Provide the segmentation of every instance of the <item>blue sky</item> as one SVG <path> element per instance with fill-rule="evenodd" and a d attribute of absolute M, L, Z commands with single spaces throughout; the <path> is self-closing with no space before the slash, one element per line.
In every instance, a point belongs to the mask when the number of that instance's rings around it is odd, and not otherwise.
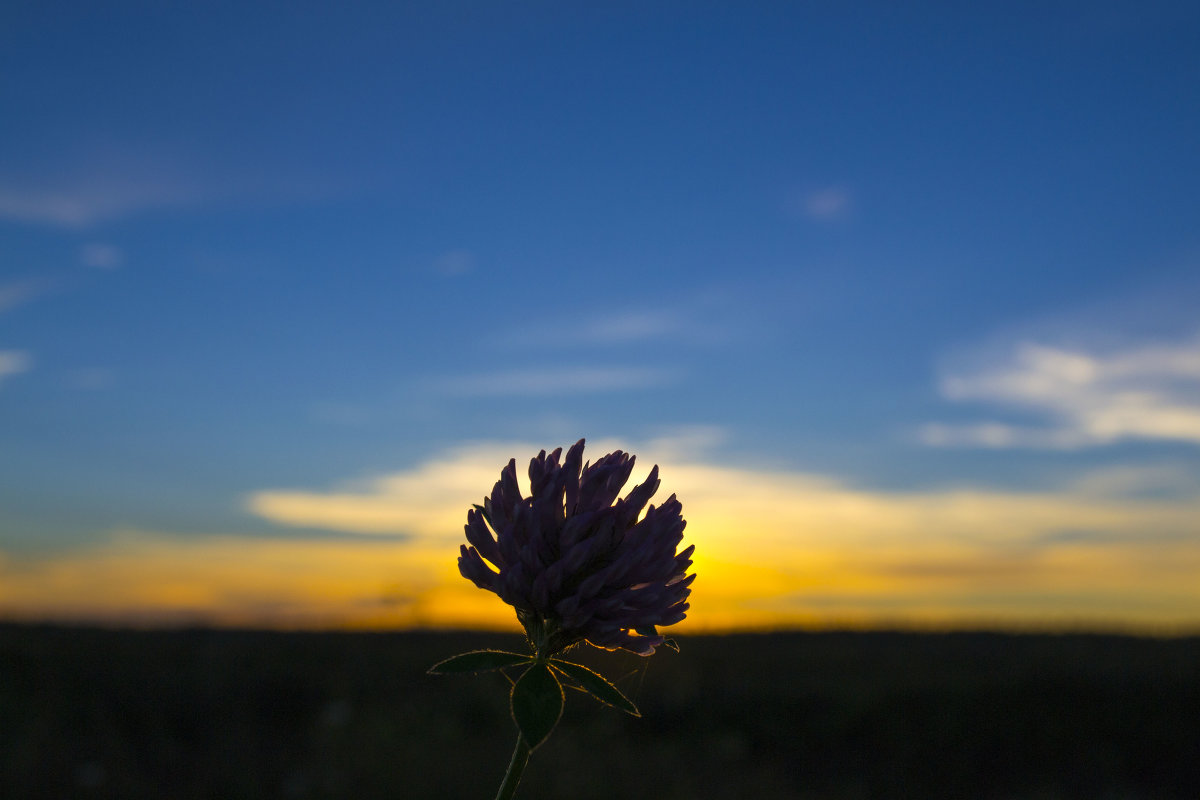
<path fill-rule="evenodd" d="M 443 474 L 430 466 L 489 458 L 486 475 L 526 448 L 565 446 L 585 435 L 691 470 L 724 469 L 723 485 L 781 480 L 784 494 L 819 485 L 891 516 L 969 491 L 1007 509 L 1034 495 L 1055 506 L 1053 525 L 1031 510 L 1012 531 L 1023 544 L 1092 541 L 1080 564 L 1116 540 L 1144 555 L 1168 539 L 1173 563 L 1200 561 L 1200 533 L 1186 521 L 1200 499 L 1200 67 L 1200 13 L 1192 3 L 938 4 L 605 4 L 95 4 L 15 2 L 0 11 L 0 497 L 0 612 L 55 615 L 36 598 L 48 575 L 78 575 L 128 544 L 122 576 L 152 569 L 144 550 L 210 546 L 386 547 L 399 565 L 420 560 L 403 549 L 432 537 L 453 559 L 456 522 L 443 542 L 405 514 L 362 525 L 361 504 L 418 503 L 387 477 Z M 1162 566 L 1150 558 L 1136 580 L 1096 579 L 1069 598 L 1064 614 L 1119 607 Z M 986 611 L 1058 608 L 1025 561 Z M 805 596 L 803 621 L 831 602 L 847 620 L 868 608 L 821 593 L 808 575 L 785 574 L 774 599 Z M 732 521 L 720 531 L 693 515 L 690 522 L 749 570 L 764 545 Z M 1172 619 L 1200 620 L 1198 597 L 1181 589 L 1153 600 Z M 975 541 L 971 523 L 937 517 L 939 548 Z M 921 568 L 944 572 L 1008 562 L 991 550 Z M 491 486 L 466 491 L 447 478 L 445 508 L 464 509 Z M 894 617 L 967 600 L 960 594 L 895 607 Z M 415 571 L 395 580 L 406 598 L 436 579 Z M 1109 517 L 1071 523 L 1098 496 Z M 721 492 L 695 478 L 696 508 Z M 856 546 L 887 551 L 876 528 Z M 268 500 L 309 498 L 304 512 Z M 787 558 L 806 557 L 800 536 Z"/>

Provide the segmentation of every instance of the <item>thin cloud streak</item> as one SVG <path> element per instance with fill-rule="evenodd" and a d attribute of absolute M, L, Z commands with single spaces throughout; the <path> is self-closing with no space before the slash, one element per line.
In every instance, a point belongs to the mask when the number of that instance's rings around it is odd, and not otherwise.
<path fill-rule="evenodd" d="M 150 212 L 190 208 L 217 203 L 285 205 L 306 204 L 343 193 L 346 189 L 336 183 L 300 174 L 269 174 L 255 169 L 203 168 L 192 158 L 133 155 L 118 152 L 54 174 L 0 176 L 0 220 L 76 231 Z M 112 261 L 112 251 L 99 256 L 100 262 Z M 91 266 L 110 266 L 105 262 Z"/>
<path fill-rule="evenodd" d="M 853 209 L 853 196 L 845 186 L 833 185 L 818 189 L 794 193 L 786 204 L 786 210 L 789 215 L 820 223 L 832 223 L 844 220 L 850 215 Z"/>
<path fill-rule="evenodd" d="M 511 332 L 491 340 L 503 347 L 575 348 L 580 347 L 611 347 L 655 341 L 677 340 L 692 343 L 709 343 L 715 338 L 723 338 L 725 333 L 717 326 L 696 324 L 681 310 L 665 309 L 652 309 L 596 314 L 579 318 L 563 319 L 553 324 L 536 325 Z"/>
<path fill-rule="evenodd" d="M 65 382 L 70 388 L 87 391 L 98 391 L 110 389 L 116 385 L 116 376 L 113 370 L 105 367 L 84 367 L 71 370 L 65 375 Z"/>
<path fill-rule="evenodd" d="M 475 269 L 476 259 L 470 251 L 459 249 L 444 253 L 435 260 L 434 267 L 439 274 L 449 277 L 456 277 L 470 273 Z"/>
<path fill-rule="evenodd" d="M 573 338 L 582 343 L 609 344 L 622 344 L 658 338 L 676 333 L 684 328 L 684 324 L 678 316 L 668 312 L 643 311 L 619 314 L 596 318 L 585 322 L 574 332 Z"/>
<path fill-rule="evenodd" d="M 117 247 L 99 242 L 92 242 L 82 247 L 80 251 L 80 261 L 85 266 L 97 269 L 114 269 L 120 266 L 124 261 L 124 253 Z"/>
<path fill-rule="evenodd" d="M 633 305 L 582 310 L 568 316 L 541 318 L 488 337 L 487 344 L 501 348 L 569 349 L 578 348 L 616 348 L 647 343 L 684 345 L 688 347 L 703 347 L 725 344 L 738 336 L 747 309 L 756 305 L 729 287 L 709 287 L 653 306 Z"/>
<path fill-rule="evenodd" d="M 10 350 L 0 350 L 0 384 L 3 384 L 6 378 L 29 370 L 32 366 L 33 361 L 31 356 L 22 351 Z"/>
<path fill-rule="evenodd" d="M 429 386 L 439 394 L 462 397 L 540 396 L 551 396 L 647 389 L 676 382 L 679 378 L 679 371 L 637 367 L 570 367 L 559 369 L 531 369 L 462 376 L 431 381 Z"/>
<path fill-rule="evenodd" d="M 123 180 L 116 181 L 82 182 L 77 186 L 55 189 L 21 189 L 0 185 L 0 218 L 19 223 L 36 224 L 73 229 L 80 229 L 143 211 L 189 205 L 200 200 L 198 193 L 181 185 L 152 181 Z"/>
<path fill-rule="evenodd" d="M 1188 340 L 1091 352 L 1080 348 L 1053 347 L 1030 342 L 1018 344 L 1004 361 L 944 377 L 940 387 L 943 397 L 956 402 L 977 401 L 1046 416 L 1047 423 L 1039 427 L 992 420 L 968 424 L 929 424 L 920 429 L 920 440 L 931 446 L 1027 447 L 1032 448 L 1072 449 L 1109 444 L 1125 440 L 1170 441 L 1200 444 L 1200 335 Z"/>
<path fill-rule="evenodd" d="M 47 290 L 48 286 L 47 281 L 35 279 L 26 279 L 0 284 L 0 314 L 8 311 L 33 300 Z"/>

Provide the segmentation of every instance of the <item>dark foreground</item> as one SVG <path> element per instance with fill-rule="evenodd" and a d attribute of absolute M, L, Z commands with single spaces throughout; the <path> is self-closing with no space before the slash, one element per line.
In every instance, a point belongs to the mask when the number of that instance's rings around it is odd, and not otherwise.
<path fill-rule="evenodd" d="M 838 633 L 685 638 L 680 655 L 666 650 L 647 660 L 618 654 L 571 652 L 577 658 L 602 667 L 641 707 L 644 717 L 636 720 L 572 691 L 560 728 L 533 756 L 518 798 L 538 798 L 1038 798 L 1200 798 L 1200 639 L 1162 640 L 1091 636 L 920 635 Z M 424 668 L 448 655 L 481 647 L 522 648 L 521 637 L 453 634 L 286 634 L 206 631 L 142 632 L 0 626 L 0 798 L 35 798 L 492 798 L 516 736 L 507 711 L 507 682 L 502 676 L 428 677 Z"/>

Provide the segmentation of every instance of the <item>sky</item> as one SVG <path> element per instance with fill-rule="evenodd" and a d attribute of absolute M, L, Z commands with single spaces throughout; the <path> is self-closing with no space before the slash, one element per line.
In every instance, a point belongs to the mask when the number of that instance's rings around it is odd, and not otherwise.
<path fill-rule="evenodd" d="M 474 3 L 11 2 L 0 8 L 0 619 L 307 628 L 516 627 L 512 610 L 456 573 L 466 511 L 488 493 L 505 463 L 586 438 L 591 459 L 620 447 L 638 455 L 633 482 L 660 464 L 661 496 L 679 495 L 698 574 L 684 631 L 850 627 L 1075 629 L 1181 633 L 1200 629 L 1200 52 L 1200 6 L 1186 2 L 946 3 Z"/>

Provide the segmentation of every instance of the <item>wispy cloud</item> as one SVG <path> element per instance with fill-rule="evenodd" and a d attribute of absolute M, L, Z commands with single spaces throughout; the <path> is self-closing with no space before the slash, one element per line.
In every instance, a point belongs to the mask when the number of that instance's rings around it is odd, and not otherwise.
<path fill-rule="evenodd" d="M 76 229 L 119 218 L 140 211 L 188 205 L 200 199 L 194 188 L 161 179 L 136 179 L 131 177 L 102 180 L 83 180 L 56 188 L 26 188 L 0 184 L 0 218 L 16 222 L 39 224 Z"/>
<path fill-rule="evenodd" d="M 330 492 L 274 489 L 255 492 L 247 500 L 247 508 L 256 515 L 283 525 L 370 534 L 407 534 L 412 536 L 442 538 L 461 527 L 459 517 L 483 486 L 485 491 L 495 481 L 496 465 L 505 463 L 514 453 L 529 450 L 527 445 L 499 443 L 477 443 L 450 449 L 408 470 L 356 481 Z"/>
<path fill-rule="evenodd" d="M 120 266 L 124 261 L 124 253 L 117 247 L 99 242 L 92 242 L 83 246 L 80 251 L 80 262 L 85 266 L 100 269 L 113 269 Z"/>
<path fill-rule="evenodd" d="M 795 192 L 786 205 L 789 214 L 818 222 L 835 222 L 847 218 L 853 209 L 853 197 L 849 189 L 840 185 L 834 185 L 812 190 Z"/>
<path fill-rule="evenodd" d="M 148 212 L 194 207 L 219 201 L 235 201 L 240 204 L 285 204 L 308 203 L 344 191 L 332 183 L 296 173 L 272 174 L 270 170 L 247 168 L 232 171 L 227 167 L 208 165 L 196 155 L 176 152 L 127 152 L 119 148 L 82 158 L 65 158 L 63 163 L 34 174 L 10 172 L 0 176 L 0 220 L 78 230 Z"/>
<path fill-rule="evenodd" d="M 729 320 L 734 310 L 729 296 L 710 291 L 675 303 L 586 311 L 559 318 L 543 319 L 489 338 L 489 343 L 504 348 L 513 347 L 547 349 L 619 347 L 647 343 L 680 343 L 703 346 L 726 342 L 734 334 Z"/>
<path fill-rule="evenodd" d="M 500 347 L 538 347 L 546 349 L 622 345 L 676 338 L 693 338 L 702 331 L 688 322 L 684 314 L 678 310 L 658 308 L 586 314 L 528 325 L 489 340 Z"/>
<path fill-rule="evenodd" d="M 65 376 L 65 382 L 71 388 L 88 391 L 98 391 L 112 388 L 116 382 L 116 376 L 112 369 L 101 367 L 85 367 L 69 371 Z"/>
<path fill-rule="evenodd" d="M 442 254 L 434 261 L 434 268 L 440 274 L 450 277 L 464 275 L 473 271 L 475 267 L 476 259 L 471 252 L 461 249 L 456 249 Z"/>
<path fill-rule="evenodd" d="M 1200 474 L 1197 469 L 1182 463 L 1168 463 L 1112 466 L 1097 468 L 1076 479 L 1071 485 L 1073 491 L 1086 496 L 1135 499 L 1140 498 L 1185 497 L 1200 493 Z"/>
<path fill-rule="evenodd" d="M 933 446 L 1033 447 L 1066 449 L 1108 444 L 1125 440 L 1173 441 L 1200 444 L 1200 335 L 1188 339 L 1098 350 L 1049 346 L 1030 341 L 1019 344 L 998 361 L 944 376 L 939 387 L 944 397 L 955 402 L 982 402 L 1045 418 L 1041 425 L 1033 425 L 990 420 L 969 424 L 929 424 L 920 431 L 922 441 Z"/>
<path fill-rule="evenodd" d="M 32 359 L 26 352 L 11 350 L 0 350 L 0 385 L 9 377 L 28 370 L 32 365 Z"/>
<path fill-rule="evenodd" d="M 603 344 L 621 344 L 663 337 L 681 331 L 685 326 L 683 319 L 676 313 L 660 311 L 636 311 L 585 320 L 575 329 L 573 338 L 581 342 Z"/>
<path fill-rule="evenodd" d="M 37 279 L 26 279 L 0 284 L 0 314 L 31 301 L 48 289 L 49 285 L 46 281 Z"/>
<path fill-rule="evenodd" d="M 452 377 L 430 381 L 429 386 L 436 392 L 445 395 L 467 397 L 509 396 L 553 396 L 646 389 L 673 383 L 679 379 L 679 371 L 669 369 L 641 367 L 566 367 L 560 368 L 526 369 Z"/>

